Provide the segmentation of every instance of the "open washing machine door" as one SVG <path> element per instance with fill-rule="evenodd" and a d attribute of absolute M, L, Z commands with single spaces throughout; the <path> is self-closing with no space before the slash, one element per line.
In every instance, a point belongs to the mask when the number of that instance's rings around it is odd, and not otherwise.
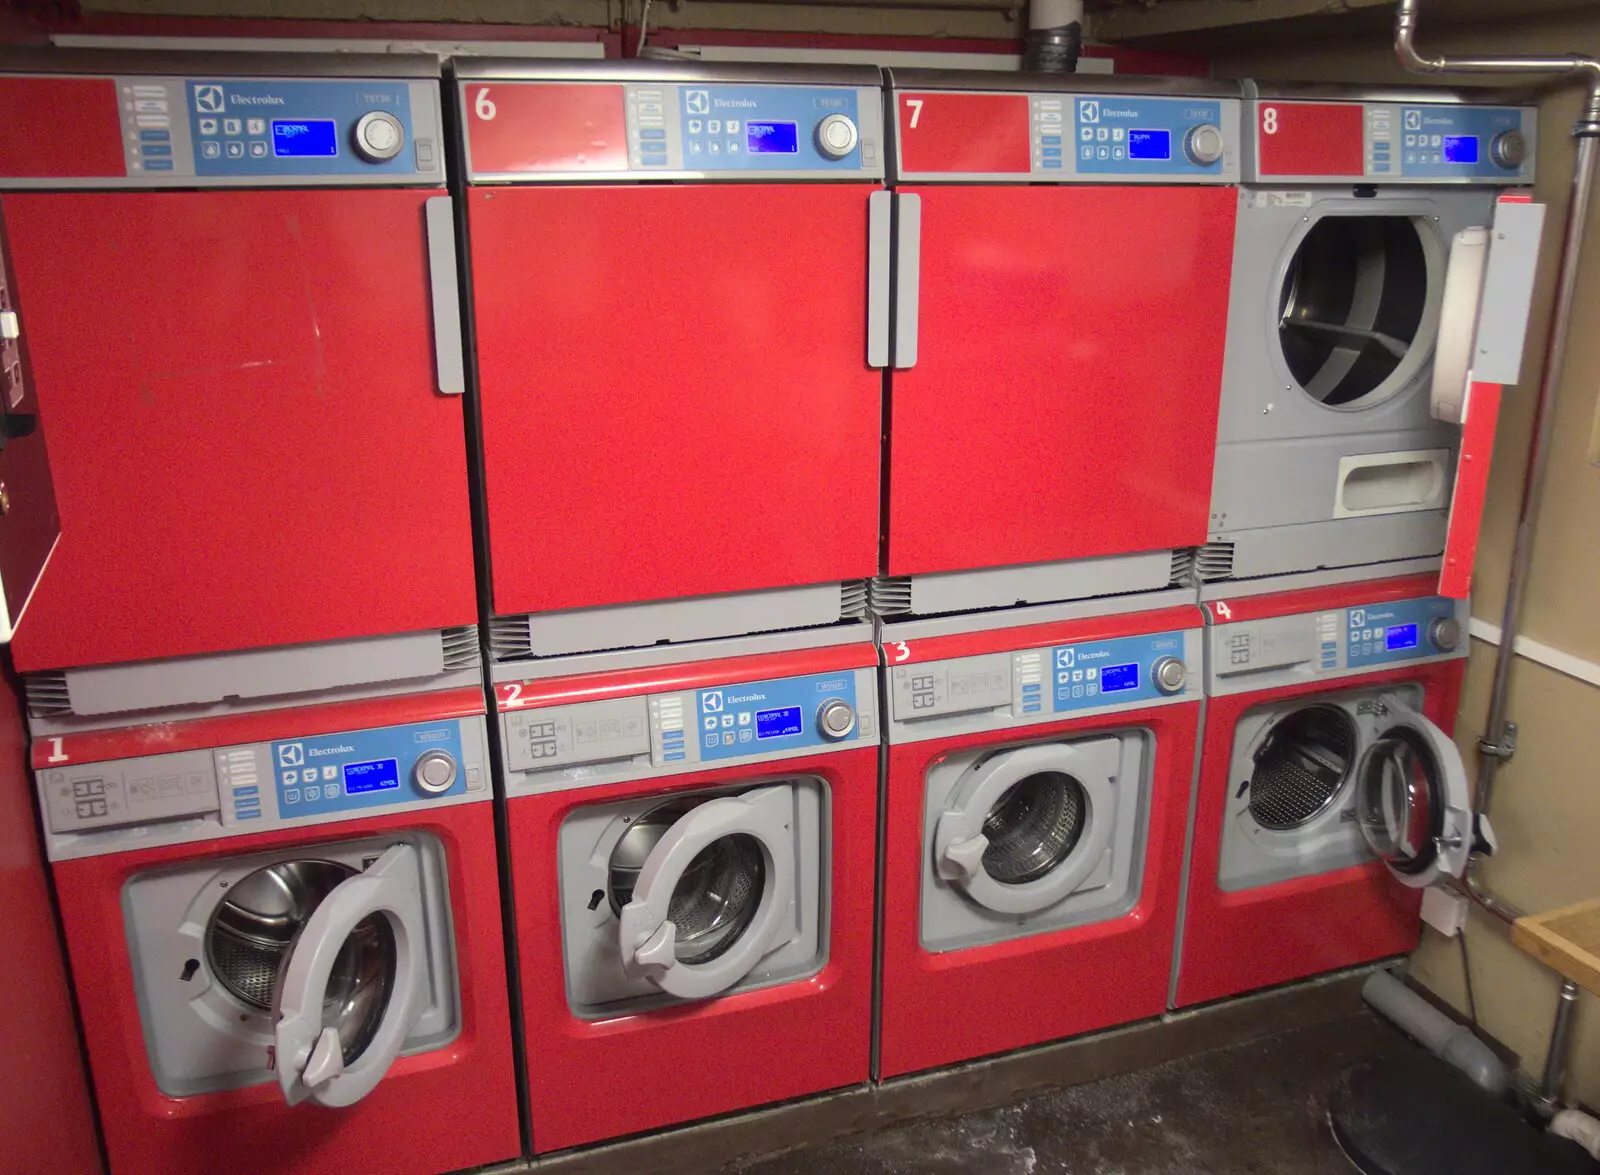
<path fill-rule="evenodd" d="M 959 885 L 976 903 L 1001 914 L 1026 914 L 1045 909 L 1073 893 L 1095 870 L 1111 841 L 1116 805 L 1114 789 L 1121 758 L 1121 739 L 1107 738 L 1067 744 L 1040 744 L 1000 752 L 972 766 L 957 786 L 936 827 L 933 850 L 938 876 Z"/>
<path fill-rule="evenodd" d="M 213 919 L 213 938 L 227 950 L 247 955 L 254 931 L 267 924 L 300 925 L 279 963 L 271 998 L 277 1074 L 285 1099 L 292 1106 L 308 1099 L 333 1108 L 353 1104 L 374 1089 L 402 1049 L 425 1004 L 426 962 L 420 855 L 412 845 L 400 844 L 388 848 L 370 867 L 359 873 L 332 862 L 309 860 L 283 862 L 259 870 L 241 881 Z"/>
<path fill-rule="evenodd" d="M 1443 875 L 1461 876 L 1472 848 L 1470 791 L 1464 764 L 1454 743 L 1440 728 L 1393 695 L 1382 696 L 1377 740 L 1363 753 L 1356 770 L 1356 799 L 1359 828 L 1368 845 L 1402 884 L 1425 888 Z"/>
<path fill-rule="evenodd" d="M 795 869 L 793 787 L 780 785 L 704 801 L 667 801 L 641 816 L 612 852 L 610 895 L 618 910 L 620 946 L 624 967 L 631 976 L 643 977 L 670 995 L 693 1000 L 716 995 L 735 985 L 795 932 L 792 909 Z"/>

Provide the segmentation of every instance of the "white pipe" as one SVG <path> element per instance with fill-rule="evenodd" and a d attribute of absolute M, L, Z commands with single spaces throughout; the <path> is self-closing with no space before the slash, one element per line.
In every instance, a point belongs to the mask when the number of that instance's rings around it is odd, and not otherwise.
<path fill-rule="evenodd" d="M 1377 971 L 1363 984 L 1362 997 L 1374 1009 L 1442 1059 L 1459 1069 L 1478 1085 L 1496 1096 L 1503 1095 L 1509 1082 L 1506 1067 L 1496 1054 L 1468 1028 L 1451 1019 L 1386 971 Z"/>
<path fill-rule="evenodd" d="M 1548 1128 L 1550 1133 L 1576 1142 L 1596 1158 L 1600 1160 L 1600 1120 L 1578 1110 L 1564 1109 L 1555 1114 Z"/>

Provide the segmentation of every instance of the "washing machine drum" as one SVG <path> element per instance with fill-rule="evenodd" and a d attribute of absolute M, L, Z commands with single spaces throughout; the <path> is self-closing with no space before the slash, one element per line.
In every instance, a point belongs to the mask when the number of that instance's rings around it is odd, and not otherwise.
<path fill-rule="evenodd" d="M 1439 728 L 1397 698 L 1386 696 L 1380 700 L 1381 723 L 1378 736 L 1361 757 L 1355 770 L 1358 825 L 1368 845 L 1398 879 L 1414 887 L 1427 886 L 1443 875 L 1461 876 L 1471 849 L 1472 835 L 1469 788 L 1463 763 L 1453 742 Z"/>
<path fill-rule="evenodd" d="M 1313 704 L 1294 710 L 1273 724 L 1255 754 L 1251 773 L 1239 798 L 1248 797 L 1247 806 L 1251 818 L 1261 827 L 1276 832 L 1289 832 L 1311 823 L 1339 799 L 1355 766 L 1359 735 L 1355 721 L 1345 708 L 1330 704 Z"/>
<path fill-rule="evenodd" d="M 1107 738 L 1067 744 L 1042 744 L 1002 751 L 976 762 L 962 775 L 936 825 L 932 849 L 937 873 L 987 909 L 1004 914 L 1030 914 L 1047 908 L 1076 892 L 1101 861 L 1111 841 L 1116 808 L 1115 787 L 1121 759 L 1121 739 Z"/>
<path fill-rule="evenodd" d="M 728 989 L 745 977 L 768 953 L 787 942 L 794 932 L 792 906 L 795 869 L 793 788 L 781 785 L 713 799 L 692 798 L 667 801 L 642 814 L 614 846 L 609 863 L 607 896 L 619 923 L 620 946 L 625 970 L 680 998 L 706 998 Z"/>
<path fill-rule="evenodd" d="M 1329 215 L 1317 220 L 1300 240 L 1290 258 L 1279 294 L 1278 334 L 1282 355 L 1293 378 L 1312 398 L 1330 407 L 1363 408 L 1388 400 L 1421 372 L 1435 342 L 1442 294 L 1442 251 L 1429 227 L 1412 217 Z"/>

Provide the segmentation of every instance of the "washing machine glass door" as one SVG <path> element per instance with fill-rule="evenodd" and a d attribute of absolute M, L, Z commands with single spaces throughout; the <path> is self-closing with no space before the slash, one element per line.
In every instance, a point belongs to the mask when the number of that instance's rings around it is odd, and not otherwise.
<path fill-rule="evenodd" d="M 264 869 L 243 881 L 231 902 L 238 904 L 247 887 L 257 887 L 263 907 L 271 907 L 270 890 L 292 891 L 297 882 L 291 871 L 315 865 L 348 873 L 319 899 L 301 923 L 279 965 L 272 995 L 276 1066 L 283 1095 L 291 1105 L 309 1099 L 334 1107 L 356 1103 L 376 1086 L 402 1048 L 426 1003 L 426 947 L 419 853 L 409 844 L 393 845 L 366 870 L 357 874 L 325 862 L 293 862 Z"/>
<path fill-rule="evenodd" d="M 706 998 L 734 986 L 794 931 L 792 907 L 795 869 L 793 787 L 780 785 L 700 802 L 670 801 L 643 815 L 612 853 L 612 901 L 619 907 L 621 953 L 626 970 L 681 998 Z"/>
<path fill-rule="evenodd" d="M 1416 887 L 1427 886 L 1444 874 L 1461 876 L 1472 844 L 1470 794 L 1465 768 L 1453 741 L 1437 726 L 1390 694 L 1379 701 L 1384 710 L 1377 740 L 1364 753 L 1356 768 L 1358 825 L 1370 848 L 1402 883 Z"/>
<path fill-rule="evenodd" d="M 949 806 L 937 821 L 932 848 L 938 875 L 960 887 L 973 900 L 996 913 L 1025 914 L 1043 910 L 1075 892 L 1102 859 L 1112 836 L 1116 804 L 1115 789 L 1121 758 L 1121 739 L 1110 737 L 1069 744 L 1041 744 L 1003 751 L 974 764 L 957 784 Z"/>
<path fill-rule="evenodd" d="M 1344 793 L 1357 759 L 1359 735 L 1354 718 L 1344 707 L 1328 703 L 1312 703 L 1293 710 L 1274 721 L 1252 756 L 1252 769 L 1244 791 L 1249 816 L 1259 827 L 1275 832 L 1288 832 L 1304 827 L 1327 811 Z"/>

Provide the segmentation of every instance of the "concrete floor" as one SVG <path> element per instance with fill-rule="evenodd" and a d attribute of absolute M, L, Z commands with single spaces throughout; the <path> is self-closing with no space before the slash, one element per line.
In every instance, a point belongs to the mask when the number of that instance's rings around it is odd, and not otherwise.
<path fill-rule="evenodd" d="M 1101 1081 L 1042 1094 L 1005 1107 L 949 1118 L 931 1119 L 769 1157 L 743 1160 L 724 1169 L 726 1175 L 1137 1175 L 1348 1175 L 1353 1169 L 1333 1144 L 1326 1121 L 1327 1095 L 1345 1066 L 1396 1044 L 1398 1035 L 1374 1018 L 1363 1014 Z"/>

